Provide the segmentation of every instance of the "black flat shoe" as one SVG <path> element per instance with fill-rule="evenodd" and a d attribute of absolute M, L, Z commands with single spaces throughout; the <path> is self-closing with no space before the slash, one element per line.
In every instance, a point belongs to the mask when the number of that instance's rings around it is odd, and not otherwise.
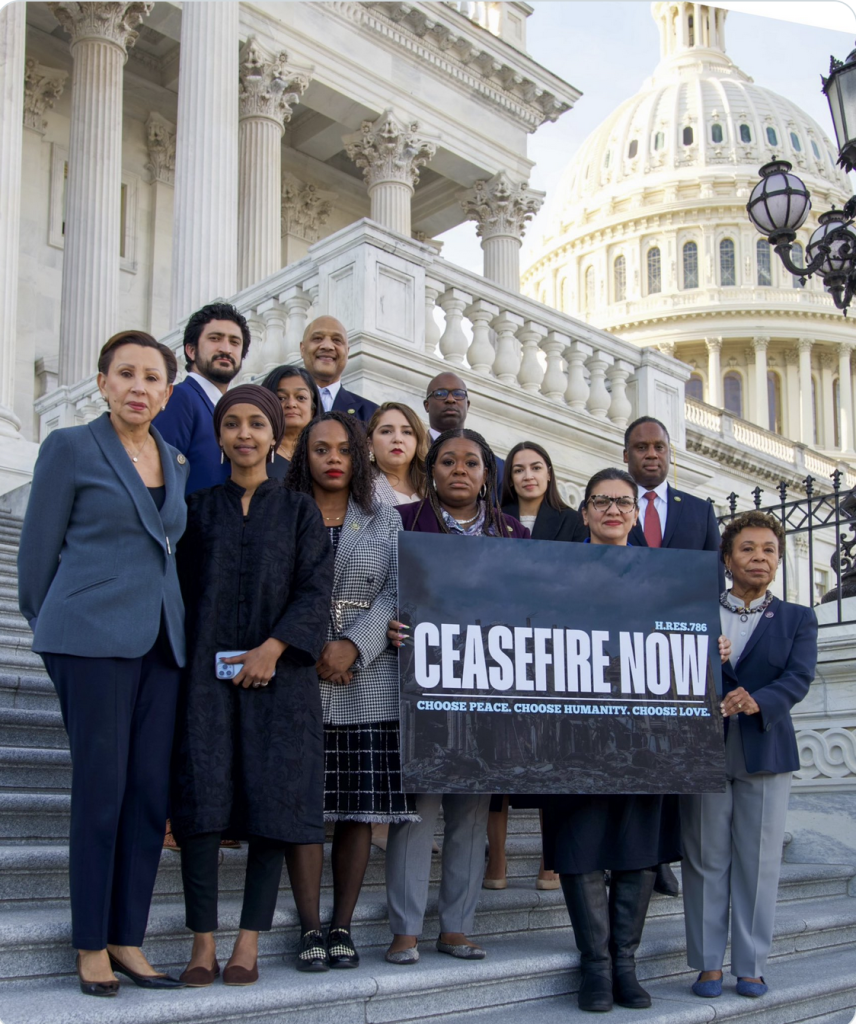
<path fill-rule="evenodd" d="M 672 897 L 676 897 L 680 895 L 680 887 L 677 879 L 669 864 L 665 863 L 657 866 L 656 871 L 656 876 L 654 884 L 654 891 L 666 896 Z"/>
<path fill-rule="evenodd" d="M 108 951 L 109 958 L 111 967 L 115 973 L 121 974 L 129 978 L 138 987 L 150 989 L 173 989 L 186 987 L 185 982 L 166 974 L 142 975 L 136 973 L 126 966 Z"/>
<path fill-rule="evenodd" d="M 335 969 L 350 968 L 355 968 L 359 965 L 360 959 L 348 929 L 342 928 L 331 928 L 328 933 L 327 942 L 327 953 L 330 967 Z"/>
<path fill-rule="evenodd" d="M 86 981 L 82 976 L 80 969 L 80 957 L 78 953 L 76 964 L 76 969 L 79 980 L 80 989 L 83 994 L 99 997 L 114 997 L 118 994 L 119 986 L 119 981 L 107 982 L 96 982 Z"/>
<path fill-rule="evenodd" d="M 305 972 L 322 972 L 330 970 L 330 960 L 321 930 L 312 930 L 302 933 L 296 959 L 296 969 Z"/>

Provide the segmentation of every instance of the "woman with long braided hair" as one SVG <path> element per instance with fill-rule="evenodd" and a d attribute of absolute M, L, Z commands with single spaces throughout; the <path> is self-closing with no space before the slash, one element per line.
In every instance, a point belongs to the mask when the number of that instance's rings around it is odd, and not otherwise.
<path fill-rule="evenodd" d="M 391 963 L 405 965 L 419 961 L 418 938 L 422 931 L 428 892 L 433 831 L 442 804 L 444 819 L 444 840 L 442 850 L 442 879 L 439 896 L 440 935 L 436 945 L 438 951 L 465 960 L 483 960 L 485 952 L 466 938 L 472 928 L 484 871 L 484 851 L 490 794 L 418 794 L 415 799 L 420 820 L 390 824 L 386 876 L 388 910 L 393 939 L 385 957 Z M 398 506 L 405 530 L 450 535 L 529 538 L 529 531 L 515 519 L 502 513 L 495 505 L 497 473 L 496 458 L 484 439 L 473 430 L 458 428 L 439 434 L 426 456 L 427 494 L 421 502 Z M 388 636 L 398 647 L 405 638 L 403 623 L 390 621 Z"/>

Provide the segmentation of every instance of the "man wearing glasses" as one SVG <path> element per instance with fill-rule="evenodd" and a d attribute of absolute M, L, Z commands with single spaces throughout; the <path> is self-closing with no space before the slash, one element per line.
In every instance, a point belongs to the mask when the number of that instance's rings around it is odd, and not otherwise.
<path fill-rule="evenodd" d="M 429 434 L 432 442 L 445 430 L 464 428 L 470 403 L 466 386 L 461 378 L 450 372 L 445 372 L 438 375 L 429 382 L 426 397 L 423 404 L 429 420 Z M 497 500 L 501 491 L 504 469 L 504 462 L 495 452 L 497 465 Z"/>

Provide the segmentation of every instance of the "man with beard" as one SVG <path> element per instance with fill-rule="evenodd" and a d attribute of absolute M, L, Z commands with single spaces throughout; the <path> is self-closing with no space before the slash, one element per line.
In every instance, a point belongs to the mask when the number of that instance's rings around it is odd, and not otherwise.
<path fill-rule="evenodd" d="M 246 320 L 236 308 L 228 304 L 219 302 L 206 305 L 191 316 L 185 328 L 184 342 L 187 376 L 183 382 L 176 385 L 166 409 L 155 418 L 154 424 L 165 440 L 179 450 L 191 465 L 186 487 L 186 495 L 224 482 L 229 477 L 229 465 L 224 464 L 213 426 L 214 408 L 240 370 L 250 344 L 250 333 Z"/>
<path fill-rule="evenodd" d="M 432 442 L 444 431 L 461 428 L 465 426 L 470 403 L 466 386 L 463 380 L 454 373 L 445 372 L 436 376 L 429 382 L 423 405 L 429 420 L 429 434 Z M 495 452 L 497 465 L 497 502 L 501 492 L 504 470 L 504 462 Z"/>

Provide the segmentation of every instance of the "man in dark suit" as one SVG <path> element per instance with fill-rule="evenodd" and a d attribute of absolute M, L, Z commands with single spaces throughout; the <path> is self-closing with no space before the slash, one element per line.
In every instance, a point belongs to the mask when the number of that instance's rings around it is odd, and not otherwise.
<path fill-rule="evenodd" d="M 671 458 L 670 437 L 664 424 L 652 417 L 642 416 L 626 428 L 624 446 L 624 462 L 639 488 L 639 519 L 629 536 L 629 543 L 636 546 L 660 547 L 689 550 L 720 551 L 720 533 L 712 503 L 668 486 L 667 479 Z M 669 896 L 678 896 L 680 891 L 677 879 L 667 863 L 658 866 L 654 890 Z M 724 588 L 724 577 L 720 568 L 720 593 Z M 712 594 L 710 599 L 714 600 L 719 596 Z"/>
<path fill-rule="evenodd" d="M 166 409 L 156 417 L 154 424 L 166 441 L 185 455 L 190 466 L 186 495 L 222 483 L 229 477 L 229 465 L 222 462 L 221 453 L 213 427 L 213 415 L 215 406 L 241 368 L 250 344 L 250 332 L 246 320 L 234 306 L 220 302 L 207 305 L 192 315 L 185 328 L 184 341 L 187 375 L 186 379 L 175 387 Z"/>
<path fill-rule="evenodd" d="M 330 316 L 322 316 L 312 321 L 306 328 L 300 349 L 304 364 L 318 386 L 325 412 L 338 411 L 354 416 L 366 424 L 377 408 L 377 404 L 344 388 L 340 381 L 347 364 L 349 347 L 346 329 L 339 321 Z"/>

